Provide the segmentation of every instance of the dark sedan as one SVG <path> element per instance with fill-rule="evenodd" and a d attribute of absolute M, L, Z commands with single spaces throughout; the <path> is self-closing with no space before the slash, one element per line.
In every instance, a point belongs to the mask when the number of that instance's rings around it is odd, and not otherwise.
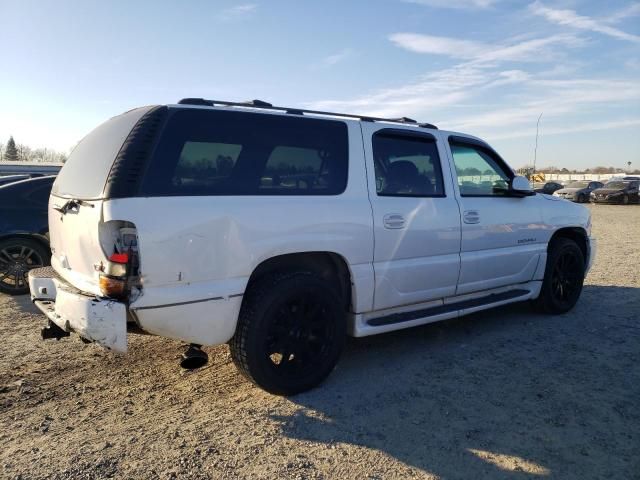
<path fill-rule="evenodd" d="M 537 185 L 538 184 L 534 185 L 534 190 L 536 193 L 540 193 L 552 195 L 556 191 L 563 188 L 564 186 L 557 182 L 550 181 L 541 186 Z"/>
<path fill-rule="evenodd" d="M 556 191 L 552 195 L 579 203 L 584 203 L 589 201 L 590 192 L 604 186 L 603 182 L 583 180 L 585 181 L 575 181 L 567 185 L 563 188 Z"/>
<path fill-rule="evenodd" d="M 28 293 L 27 277 L 29 270 L 50 264 L 50 254 L 48 238 L 48 215 L 47 210 L 49 196 L 55 177 L 49 176 L 24 180 L 0 186 L 0 292 L 14 295 Z"/>
<path fill-rule="evenodd" d="M 639 200 L 639 191 L 640 181 L 613 181 L 604 185 L 604 187 L 594 190 L 590 195 L 591 202 L 596 203 L 613 203 L 622 204 L 637 203 Z"/>
<path fill-rule="evenodd" d="M 31 176 L 27 174 L 14 174 L 16 175 L 12 175 L 0 176 L 0 186 L 8 184 L 27 179 L 31 178 Z"/>

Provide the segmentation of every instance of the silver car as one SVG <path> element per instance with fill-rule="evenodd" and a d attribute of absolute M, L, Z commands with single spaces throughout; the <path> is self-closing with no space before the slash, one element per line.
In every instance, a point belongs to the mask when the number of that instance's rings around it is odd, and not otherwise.
<path fill-rule="evenodd" d="M 585 203 L 589 201 L 589 197 L 591 192 L 596 189 L 601 188 L 605 185 L 601 182 L 597 181 L 582 180 L 584 181 L 575 181 L 570 183 L 563 188 L 554 192 L 553 195 L 559 197 L 579 203 Z"/>

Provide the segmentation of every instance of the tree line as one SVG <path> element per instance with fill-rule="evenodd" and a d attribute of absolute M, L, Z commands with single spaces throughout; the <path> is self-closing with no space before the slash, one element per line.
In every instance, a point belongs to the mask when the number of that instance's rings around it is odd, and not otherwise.
<path fill-rule="evenodd" d="M 11 135 L 6 144 L 0 143 L 0 161 L 11 162 L 40 162 L 63 163 L 67 160 L 67 154 L 48 148 L 39 148 L 35 149 L 23 144 L 17 144 Z"/>

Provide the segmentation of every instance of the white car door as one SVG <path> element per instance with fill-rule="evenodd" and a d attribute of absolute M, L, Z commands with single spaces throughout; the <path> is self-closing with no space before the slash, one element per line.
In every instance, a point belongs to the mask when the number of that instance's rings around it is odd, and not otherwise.
<path fill-rule="evenodd" d="M 453 182 L 446 151 L 439 146 L 435 136 L 426 129 L 391 127 L 376 123 L 362 123 L 370 198 L 374 217 L 374 269 L 375 275 L 374 310 L 424 302 L 450 296 L 455 293 L 460 263 L 460 213 L 453 188 Z"/>
<path fill-rule="evenodd" d="M 514 173 L 493 149 L 483 142 L 469 137 L 448 135 L 449 150 L 457 179 L 456 188 L 462 216 L 461 267 L 456 294 L 463 294 L 531 281 L 541 258 L 545 259 L 546 246 L 541 211 L 538 205 L 539 198 L 532 196 L 517 197 L 509 195 L 508 188 Z"/>

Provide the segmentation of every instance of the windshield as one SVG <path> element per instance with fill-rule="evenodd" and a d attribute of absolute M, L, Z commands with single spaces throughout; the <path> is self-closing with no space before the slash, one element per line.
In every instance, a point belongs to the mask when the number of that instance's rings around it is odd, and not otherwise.
<path fill-rule="evenodd" d="M 613 181 L 615 182 L 610 182 L 605 185 L 606 188 L 619 189 L 626 188 L 628 184 L 629 183 L 618 181 Z"/>
<path fill-rule="evenodd" d="M 564 188 L 576 188 L 580 189 L 585 188 L 589 185 L 589 182 L 587 181 L 578 181 L 569 184 Z"/>

